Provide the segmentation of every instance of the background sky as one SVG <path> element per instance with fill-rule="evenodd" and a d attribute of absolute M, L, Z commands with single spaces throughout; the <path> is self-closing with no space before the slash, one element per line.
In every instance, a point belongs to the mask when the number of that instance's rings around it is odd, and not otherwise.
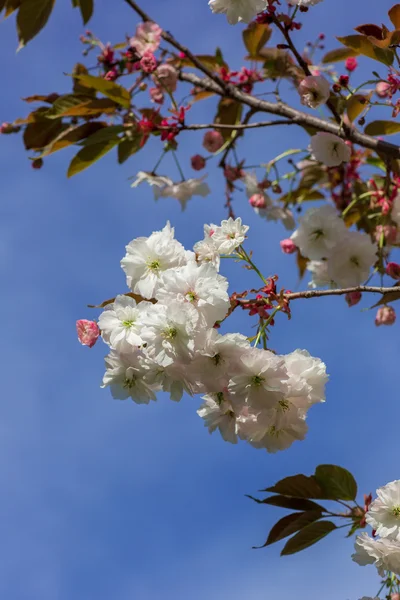
<path fill-rule="evenodd" d="M 123 273 L 118 264 L 129 240 L 163 227 L 168 218 L 176 228 L 177 238 L 189 248 L 202 237 L 203 222 L 217 222 L 225 217 L 222 177 L 210 168 L 209 182 L 213 193 L 206 199 L 193 199 L 183 214 L 176 200 L 164 199 L 155 205 L 149 188 L 130 189 L 128 178 L 142 168 L 150 170 L 159 156 L 157 143 L 119 167 L 113 154 L 69 181 L 64 174 L 73 152 L 61 152 L 46 160 L 42 171 L 32 171 L 19 136 L 4 136 L 0 141 L 1 180 L 0 231 L 1 314 L 0 445 L 0 597 L 10 600 L 204 600 L 256 600 L 322 597 L 326 600 L 354 599 L 375 594 L 380 584 L 372 566 L 362 569 L 351 561 L 352 544 L 340 531 L 301 554 L 279 558 L 281 544 L 257 551 L 250 547 L 263 543 L 272 524 L 285 514 L 281 509 L 259 506 L 244 497 L 286 476 L 300 472 L 311 474 L 319 463 L 341 464 L 351 470 L 359 483 L 360 496 L 400 476 L 394 442 L 398 437 L 398 327 L 374 328 L 374 311 L 349 310 L 343 299 L 302 300 L 293 305 L 293 321 L 280 317 L 270 343 L 280 354 L 304 347 L 325 361 L 331 376 L 326 403 L 310 411 L 308 438 L 275 456 L 242 444 L 235 447 L 208 433 L 196 412 L 200 399 L 184 398 L 179 405 L 162 396 L 148 407 L 113 400 L 107 390 L 100 390 L 105 346 L 100 343 L 90 351 L 76 342 L 75 319 L 98 316 L 85 307 L 126 290 Z M 68 91 L 69 79 L 64 76 L 81 57 L 79 14 L 66 3 L 59 3 L 46 30 L 18 55 L 13 20 L 1 24 L 2 90 L 0 101 L 0 121 L 10 121 L 27 112 L 21 98 L 30 94 Z M 241 67 L 240 26 L 230 28 L 223 17 L 212 16 L 205 0 L 146 0 L 145 8 L 163 26 L 198 53 L 213 51 L 218 44 L 232 65 Z M 306 14 L 304 30 L 296 36 L 302 43 L 322 31 L 327 34 L 327 48 L 337 47 L 334 36 L 348 34 L 361 22 L 384 22 L 392 1 L 326 0 Z M 281 255 L 278 241 L 287 235 L 282 226 L 257 219 L 242 194 L 235 202 L 235 210 L 251 228 L 247 246 L 266 275 L 278 273 L 283 287 L 295 289 L 297 280 L 293 257 Z M 137 19 L 124 2 L 98 2 L 90 27 L 103 41 L 119 42 L 134 31 Z M 290 147 L 306 147 L 305 134 L 290 128 L 259 132 L 242 143 L 240 154 L 261 163 Z M 230 277 L 230 291 L 251 287 L 253 280 L 238 266 L 228 261 L 222 272 Z M 201 151 L 201 135 L 186 136 L 180 155 L 187 176 L 192 176 L 187 157 Z M 251 333 L 249 320 L 238 314 L 229 324 L 229 329 Z M 198 122 L 211 120 L 211 102 L 193 112 Z M 369 297 L 362 307 L 373 304 Z"/>

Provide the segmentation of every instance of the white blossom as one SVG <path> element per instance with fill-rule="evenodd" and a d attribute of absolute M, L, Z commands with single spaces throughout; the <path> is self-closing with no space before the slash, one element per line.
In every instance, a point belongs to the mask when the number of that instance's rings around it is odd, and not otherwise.
<path fill-rule="evenodd" d="M 106 367 L 106 372 L 103 378 L 102 388 L 109 386 L 112 394 L 113 398 L 123 400 L 130 398 L 139 404 L 145 403 L 146 405 L 151 400 L 156 400 L 154 389 L 145 382 L 144 378 L 146 371 L 144 364 L 144 358 L 140 353 L 120 354 L 113 350 L 105 359 Z"/>
<path fill-rule="evenodd" d="M 172 181 L 169 177 L 165 176 L 158 176 L 148 172 L 143 171 L 139 171 L 136 176 L 135 181 L 130 186 L 135 188 L 144 182 L 148 183 L 151 187 L 155 186 L 157 188 L 162 188 L 166 186 L 173 185 Z"/>
<path fill-rule="evenodd" d="M 292 211 L 288 208 L 283 207 L 274 205 L 266 209 L 265 214 L 261 215 L 261 209 L 255 209 L 255 212 L 260 211 L 260 215 L 265 217 L 267 221 L 272 221 L 276 222 L 281 221 L 286 230 L 291 231 L 295 228 L 296 224 L 293 215 Z"/>
<path fill-rule="evenodd" d="M 184 180 L 186 181 L 175 183 L 167 185 L 161 189 L 157 188 L 155 190 L 155 198 L 157 199 L 161 197 L 169 197 L 177 199 L 181 205 L 182 211 L 186 208 L 187 202 L 194 196 L 198 196 L 205 197 L 209 195 L 211 191 L 208 185 L 204 180 L 206 176 L 201 177 L 203 178 Z"/>
<path fill-rule="evenodd" d="M 382 487 L 377 490 L 377 494 L 378 498 L 371 503 L 366 514 L 366 521 L 381 537 L 395 539 L 400 542 L 400 480 L 395 480 Z"/>
<path fill-rule="evenodd" d="M 342 242 L 329 257 L 328 262 L 328 273 L 330 278 L 340 287 L 348 287 L 360 285 L 369 277 L 371 267 L 375 264 L 377 258 L 376 254 L 377 250 L 376 244 L 372 243 L 370 237 L 365 233 L 356 231 L 352 231 L 347 233 Z"/>
<path fill-rule="evenodd" d="M 351 150 L 344 140 L 333 134 L 326 132 L 319 132 L 310 139 L 310 146 L 313 158 L 322 163 L 328 167 L 334 167 L 338 166 L 344 162 L 349 162 L 351 155 Z"/>
<path fill-rule="evenodd" d="M 181 400 L 184 392 L 191 396 L 195 393 L 195 388 L 193 382 L 187 376 L 187 365 L 178 361 L 166 366 L 162 366 L 152 360 L 147 355 L 145 362 L 148 369 L 144 375 L 144 379 L 151 387 L 155 387 L 169 393 L 171 400 L 178 402 Z"/>
<path fill-rule="evenodd" d="M 387 538 L 373 539 L 366 533 L 364 532 L 357 536 L 355 544 L 355 552 L 352 556 L 353 561 L 362 566 L 374 563 L 379 573 L 383 578 L 386 570 L 393 571 L 396 575 L 400 575 L 400 543 L 396 541 Z"/>
<path fill-rule="evenodd" d="M 220 254 L 217 247 L 214 243 L 211 237 L 206 237 L 205 239 L 198 242 L 194 246 L 194 251 L 196 255 L 196 260 L 200 263 L 211 263 L 215 268 L 218 271 L 220 267 Z"/>
<path fill-rule="evenodd" d="M 160 276 L 162 272 L 170 268 L 180 266 L 187 263 L 187 256 L 184 248 L 178 241 L 174 239 L 174 231 L 169 222 L 161 231 L 153 232 L 148 238 L 144 237 L 137 238 L 130 242 L 126 248 L 127 253 L 121 261 L 121 265 L 127 277 L 127 284 L 133 292 L 137 293 L 148 299 L 152 298 L 159 283 Z"/>
<path fill-rule="evenodd" d="M 248 23 L 253 20 L 256 15 L 266 9 L 267 4 L 266 0 L 209 0 L 209 5 L 213 13 L 219 13 L 226 14 L 228 22 L 231 24 L 235 24 L 241 21 Z"/>
<path fill-rule="evenodd" d="M 240 217 L 234 220 L 231 216 L 228 220 L 223 220 L 220 226 L 209 225 L 212 229 L 212 233 L 210 232 L 212 239 L 220 254 L 230 254 L 244 242 L 249 226 L 243 225 Z"/>
<path fill-rule="evenodd" d="M 314 260 L 320 260 L 329 256 L 337 244 L 344 238 L 347 233 L 346 227 L 343 221 L 334 207 L 329 205 L 322 205 L 324 206 L 310 208 L 299 220 L 299 228 L 292 234 L 291 239 L 300 250 L 302 255 Z"/>
<path fill-rule="evenodd" d="M 205 421 L 205 425 L 212 434 L 217 428 L 225 441 L 235 444 L 237 443 L 236 426 L 236 419 L 235 414 L 226 394 L 222 392 L 208 394 L 202 397 L 204 401 L 197 413 Z"/>
<path fill-rule="evenodd" d="M 141 315 L 152 305 L 148 302 L 142 302 L 137 304 L 135 300 L 129 296 L 119 295 L 112 304 L 106 306 L 104 312 L 100 315 L 98 324 L 105 342 L 109 344 L 112 348 L 120 352 L 129 352 L 141 346 L 143 342 L 141 335 L 143 324 L 141 320 Z"/>
<path fill-rule="evenodd" d="M 326 103 L 330 96 L 330 83 L 321 75 L 314 76 L 312 75 L 304 78 L 300 83 L 298 89 L 301 99 L 301 103 L 311 108 L 316 108 L 322 104 Z"/>
<path fill-rule="evenodd" d="M 330 377 L 326 374 L 326 365 L 318 358 L 312 357 L 308 351 L 298 349 L 284 357 L 287 371 L 289 377 L 288 382 L 289 391 L 287 401 L 291 402 L 298 408 L 307 409 L 313 404 L 325 401 L 325 387 Z"/>
<path fill-rule="evenodd" d="M 328 287 L 332 285 L 332 281 L 328 273 L 328 262 L 325 260 L 319 261 L 313 260 L 309 261 L 306 268 L 312 273 L 312 280 L 308 283 L 309 287 L 313 288 L 322 287 Z"/>

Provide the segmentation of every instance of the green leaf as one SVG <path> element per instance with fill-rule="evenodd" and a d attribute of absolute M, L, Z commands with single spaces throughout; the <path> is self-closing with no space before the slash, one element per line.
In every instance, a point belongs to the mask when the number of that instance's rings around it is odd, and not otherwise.
<path fill-rule="evenodd" d="M 115 125 L 111 126 L 107 126 L 97 131 L 85 139 L 80 145 L 87 146 L 113 140 L 117 142 L 121 141 L 118 135 L 125 131 L 124 125 Z"/>
<path fill-rule="evenodd" d="M 61 133 L 67 126 L 62 124 L 61 120 L 42 120 L 35 122 L 29 123 L 26 127 L 23 134 L 23 139 L 26 150 L 40 150 L 45 147 Z"/>
<path fill-rule="evenodd" d="M 116 112 L 117 105 L 109 99 L 105 98 L 98 98 L 81 94 L 66 94 L 58 98 L 47 112 L 46 117 L 50 119 L 62 117 L 85 116 L 97 116 L 103 114 L 112 114 Z"/>
<path fill-rule="evenodd" d="M 366 109 L 369 103 L 372 93 L 368 95 L 360 94 L 354 94 L 350 96 L 347 100 L 346 110 L 349 120 L 352 122 Z"/>
<path fill-rule="evenodd" d="M 334 465 L 320 465 L 316 468 L 315 477 L 325 493 L 327 498 L 334 500 L 355 500 L 357 493 L 357 484 L 352 474 L 347 470 L 342 467 Z"/>
<path fill-rule="evenodd" d="M 272 33 L 272 29 L 266 24 L 257 23 L 256 21 L 252 21 L 242 32 L 243 39 L 245 46 L 249 53 L 249 58 L 257 57 L 259 51 L 268 41 Z"/>
<path fill-rule="evenodd" d="M 273 486 L 262 491 L 264 491 L 299 498 L 319 498 L 323 499 L 325 496 L 319 484 L 313 476 L 308 477 L 302 474 L 292 476 L 282 479 Z"/>
<path fill-rule="evenodd" d="M 120 142 L 118 146 L 118 160 L 119 164 L 124 163 L 128 158 L 134 154 L 141 148 L 142 140 L 143 139 L 141 135 L 137 135 L 130 139 L 125 139 Z"/>
<path fill-rule="evenodd" d="M 223 98 L 218 105 L 217 113 L 214 119 L 214 123 L 222 124 L 227 125 L 234 125 L 239 123 L 242 115 L 243 105 L 238 101 L 227 98 Z M 220 130 L 224 140 L 229 140 L 233 135 L 237 135 L 233 126 L 232 129 L 224 129 Z"/>
<path fill-rule="evenodd" d="M 19 48 L 21 48 L 29 41 L 37 35 L 46 24 L 53 9 L 56 0 L 23 0 L 18 12 L 17 19 L 17 29 L 19 41 L 20 43 Z"/>
<path fill-rule="evenodd" d="M 351 36 L 339 37 L 337 38 L 342 44 L 355 50 L 360 54 L 364 55 L 383 63 L 388 66 L 392 65 L 394 58 L 394 51 L 387 49 L 383 49 L 376 46 L 364 35 L 349 35 Z"/>
<path fill-rule="evenodd" d="M 41 158 L 63 149 L 69 146 L 77 143 L 96 132 L 106 127 L 106 124 L 102 122 L 91 121 L 75 127 L 69 127 L 53 140 L 51 142 L 40 156 Z"/>
<path fill-rule="evenodd" d="M 320 511 L 308 511 L 310 512 L 293 513 L 284 517 L 277 522 L 272 528 L 264 545 L 259 547 L 253 547 L 256 548 L 262 548 L 272 544 L 289 536 L 321 518 L 322 514 Z"/>
<path fill-rule="evenodd" d="M 322 539 L 332 531 L 336 529 L 336 525 L 330 521 L 319 521 L 312 523 L 300 531 L 290 539 L 288 541 L 281 552 L 281 556 L 293 554 L 309 547 Z"/>
<path fill-rule="evenodd" d="M 89 74 L 86 66 L 81 63 L 77 63 L 74 67 L 72 72 L 73 80 L 73 92 L 76 93 L 83 94 L 87 96 L 96 96 L 96 91 L 92 88 L 84 85 L 75 77 L 81 75 L 87 75 Z"/>
<path fill-rule="evenodd" d="M 68 169 L 67 176 L 70 177 L 88 168 L 116 146 L 118 142 L 117 140 L 108 140 L 110 141 L 105 141 L 82 148 L 72 160 Z"/>
<path fill-rule="evenodd" d="M 365 133 L 372 136 L 390 135 L 395 134 L 400 132 L 400 123 L 392 121 L 377 120 L 368 124 L 365 128 Z"/>
<path fill-rule="evenodd" d="M 122 86 L 114 82 L 106 80 L 102 78 L 84 74 L 82 75 L 75 75 L 75 78 L 79 80 L 83 85 L 94 89 L 111 99 L 125 108 L 130 108 L 131 99 L 129 91 Z"/>
<path fill-rule="evenodd" d="M 338 62 L 345 60 L 350 57 L 358 56 L 359 54 L 357 51 L 351 48 L 345 48 L 341 48 L 335 49 L 329 52 L 323 57 L 322 62 L 323 64 L 327 64 L 331 63 Z"/>
<path fill-rule="evenodd" d="M 93 13 L 94 5 L 94 0 L 72 0 L 72 3 L 74 7 L 79 7 L 82 17 L 84 25 L 85 24 L 89 21 Z"/>
<path fill-rule="evenodd" d="M 366 163 L 379 169 L 386 173 L 386 166 L 384 162 L 381 158 L 373 156 L 370 156 L 366 158 Z"/>
<path fill-rule="evenodd" d="M 246 496 L 259 504 L 263 504 L 281 507 L 284 508 L 301 511 L 321 511 L 325 510 L 322 506 L 310 500 L 301 498 L 297 498 L 289 497 L 281 495 L 275 495 L 261 500 L 248 495 Z"/>

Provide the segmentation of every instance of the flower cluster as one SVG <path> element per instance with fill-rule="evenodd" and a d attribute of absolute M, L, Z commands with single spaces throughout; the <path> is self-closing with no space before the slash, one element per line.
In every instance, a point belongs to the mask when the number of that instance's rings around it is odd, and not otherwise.
<path fill-rule="evenodd" d="M 400 480 L 396 480 L 376 490 L 378 498 L 371 503 L 366 514 L 366 521 L 373 529 L 374 538 L 372 538 L 365 532 L 358 536 L 355 545 L 355 553 L 351 556 L 355 562 L 362 566 L 369 564 L 375 564 L 380 575 L 383 576 L 385 571 L 389 570 L 399 576 L 400 574 Z M 381 538 L 375 538 L 378 534 Z"/>
<path fill-rule="evenodd" d="M 136 238 L 127 245 L 125 256 L 121 262 L 130 292 L 116 297 L 100 315 L 98 325 L 103 341 L 110 347 L 103 384 L 111 389 L 112 396 L 117 399 L 131 399 L 138 403 L 150 403 L 161 390 L 170 394 L 172 400 L 179 401 L 185 391 L 188 395 L 203 394 L 204 402 L 198 411 L 210 432 L 218 429 L 225 440 L 234 443 L 240 438 L 254 446 L 272 452 L 287 448 L 296 440 L 303 440 L 307 432 L 306 415 L 311 405 L 325 401 L 325 385 L 328 379 L 324 363 L 304 350 L 297 350 L 283 357 L 269 350 L 253 347 L 245 336 L 239 333 L 220 334 L 215 325 L 224 320 L 231 307 L 227 279 L 219 273 L 221 256 L 237 255 L 249 229 L 238 219 L 229 218 L 219 225 L 211 224 L 204 227 L 204 239 L 196 243 L 192 252 L 187 250 L 174 238 L 174 230 L 169 223 L 160 231 L 153 232 L 149 237 Z M 84 345 L 93 345 L 93 331 L 88 336 L 88 321 L 78 327 Z"/>
<path fill-rule="evenodd" d="M 303 256 L 311 260 L 308 266 L 313 275 L 312 287 L 322 287 L 333 284 L 342 288 L 360 285 L 369 277 L 370 270 L 377 260 L 377 246 L 373 243 L 368 235 L 363 232 L 348 230 L 335 208 L 329 205 L 309 209 L 299 221 L 299 228 L 292 234 L 291 239 L 298 248 Z"/>

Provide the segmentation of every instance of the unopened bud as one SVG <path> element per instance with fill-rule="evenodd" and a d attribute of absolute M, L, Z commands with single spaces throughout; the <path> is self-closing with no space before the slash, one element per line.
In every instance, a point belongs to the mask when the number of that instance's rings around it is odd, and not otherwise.
<path fill-rule="evenodd" d="M 224 142 L 223 136 L 220 132 L 216 131 L 208 131 L 204 136 L 203 143 L 203 147 L 208 151 L 212 153 L 216 152 L 223 146 Z"/>
<path fill-rule="evenodd" d="M 283 253 L 288 254 L 292 254 L 296 252 L 297 248 L 293 241 L 289 238 L 282 240 L 280 242 L 281 249 Z"/>
<path fill-rule="evenodd" d="M 43 164 L 43 160 L 40 158 L 39 158 L 32 161 L 31 165 L 33 169 L 38 170 L 42 168 Z"/>
<path fill-rule="evenodd" d="M 198 154 L 191 157 L 191 165 L 194 170 L 199 171 L 203 169 L 206 165 L 206 160 L 200 155 Z"/>
<path fill-rule="evenodd" d="M 355 70 L 357 68 L 358 64 L 356 57 L 348 57 L 345 62 L 345 67 L 347 71 L 351 72 Z"/>
<path fill-rule="evenodd" d="M 272 191 L 277 194 L 282 193 L 282 189 L 279 184 L 275 184 L 274 186 L 273 184 Z"/>
<path fill-rule="evenodd" d="M 400 279 L 400 264 L 393 262 L 389 262 L 386 267 L 386 273 L 391 277 L 396 280 Z"/>
<path fill-rule="evenodd" d="M 83 319 L 76 321 L 77 335 L 78 333 L 78 339 L 82 345 L 88 346 L 90 348 L 94 346 L 100 334 L 100 331 L 98 326 L 95 322 Z"/>
<path fill-rule="evenodd" d="M 390 88 L 390 84 L 382 81 L 378 83 L 377 84 L 375 90 L 376 94 L 381 98 L 386 98 L 389 94 Z"/>
<path fill-rule="evenodd" d="M 383 306 L 378 309 L 375 320 L 375 326 L 386 325 L 393 325 L 396 319 L 396 314 L 394 309 L 390 306 Z"/>
<path fill-rule="evenodd" d="M 362 297 L 362 296 L 361 292 L 351 292 L 347 294 L 346 293 L 345 299 L 349 307 L 351 307 L 359 303 Z"/>
<path fill-rule="evenodd" d="M 249 199 L 249 202 L 252 207 L 261 209 L 266 208 L 266 200 L 264 195 L 260 193 L 255 193 L 257 194 L 253 194 Z"/>

